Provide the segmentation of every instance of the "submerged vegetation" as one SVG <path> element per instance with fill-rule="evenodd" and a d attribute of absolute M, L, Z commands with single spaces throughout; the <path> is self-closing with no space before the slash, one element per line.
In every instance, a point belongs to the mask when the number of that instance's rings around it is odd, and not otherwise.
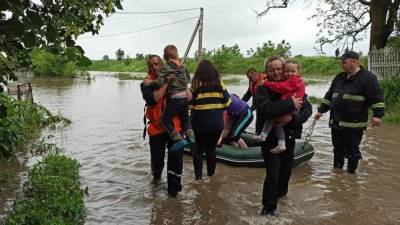
<path fill-rule="evenodd" d="M 61 155 L 61 150 L 54 144 L 45 143 L 44 139 L 30 148 L 32 154 L 45 155 L 41 162 L 34 165 L 28 172 L 28 178 L 13 205 L 11 211 L 4 222 L 7 225 L 27 224 L 38 225 L 47 224 L 74 225 L 84 224 L 85 219 L 84 192 L 80 187 L 79 174 L 79 163 L 65 155 Z M 27 101 L 16 100 L 13 98 L 0 93 L 0 102 L 2 106 L 2 114 L 0 120 L 0 169 L 4 166 L 9 166 L 6 160 L 16 155 L 17 151 L 23 149 L 25 146 L 39 136 L 42 128 L 49 125 L 61 122 L 67 124 L 72 122 L 59 115 L 54 115 L 43 106 Z M 0 172 L 0 182 L 7 182 L 10 177 L 14 176 L 8 169 Z"/>
<path fill-rule="evenodd" d="M 141 74 L 134 75 L 127 73 L 119 73 L 115 75 L 119 80 L 142 80 L 146 77 L 143 75 L 139 75 Z"/>
<path fill-rule="evenodd" d="M 44 107 L 40 105 L 24 101 L 19 101 L 13 98 L 0 93 L 0 104 L 6 108 L 6 114 L 0 118 L 0 158 L 7 158 L 15 154 L 16 150 L 21 147 L 28 141 L 38 136 L 42 128 L 53 123 L 62 122 L 68 124 L 72 122 L 59 115 L 54 115 L 51 113 Z"/>
<path fill-rule="evenodd" d="M 80 187 L 79 176 L 79 163 L 67 156 L 56 153 L 51 153 L 44 157 L 42 161 L 33 166 L 28 172 L 28 176 L 27 180 L 23 186 L 22 193 L 17 198 L 13 205 L 12 210 L 5 221 L 4 225 L 18 225 L 22 224 L 41 225 L 46 224 L 69 225 L 77 225 L 84 224 L 85 219 L 84 192 Z"/>

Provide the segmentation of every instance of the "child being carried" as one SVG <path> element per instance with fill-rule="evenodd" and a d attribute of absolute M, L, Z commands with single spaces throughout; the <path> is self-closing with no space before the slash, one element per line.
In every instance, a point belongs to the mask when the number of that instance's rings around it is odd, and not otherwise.
<path fill-rule="evenodd" d="M 263 82 L 263 85 L 267 87 L 274 92 L 282 94 L 280 99 L 287 99 L 293 96 L 303 99 L 305 92 L 305 86 L 303 81 L 300 75 L 300 65 L 297 61 L 290 59 L 284 65 L 284 80 L 279 82 L 271 82 L 267 80 Z M 278 145 L 274 149 L 270 149 L 272 154 L 277 154 L 286 150 L 285 137 L 283 126 L 285 124 L 279 124 L 271 120 L 267 120 L 264 125 L 261 133 L 256 139 L 263 141 L 267 138 L 273 127 L 275 132 L 278 139 Z M 298 113 L 298 109 L 292 113 Z"/>
<path fill-rule="evenodd" d="M 164 59 L 166 60 L 166 64 L 159 70 L 157 80 L 150 84 L 160 87 L 166 82 L 169 77 L 174 76 L 168 86 L 166 105 L 161 120 L 161 124 L 174 142 L 169 151 L 175 151 L 180 149 L 190 143 L 191 146 L 195 144 L 195 139 L 189 118 L 188 105 L 188 95 L 187 91 L 189 91 L 187 86 L 190 80 L 190 76 L 188 71 L 179 61 L 177 48 L 173 45 L 167 45 L 164 49 Z M 184 139 L 181 134 L 174 129 L 173 122 L 173 116 L 178 115 L 185 135 L 189 142 Z"/>

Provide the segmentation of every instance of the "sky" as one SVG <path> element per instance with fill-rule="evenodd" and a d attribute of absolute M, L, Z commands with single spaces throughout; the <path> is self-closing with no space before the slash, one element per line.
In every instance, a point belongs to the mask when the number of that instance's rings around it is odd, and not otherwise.
<path fill-rule="evenodd" d="M 124 0 L 122 4 L 124 10 L 117 12 L 150 12 L 165 11 L 203 7 L 204 13 L 203 48 L 210 50 L 219 48 L 223 44 L 230 46 L 238 44 L 242 52 L 246 57 L 246 50 L 260 46 L 269 40 L 276 43 L 284 39 L 292 45 L 291 52 L 293 56 L 301 54 L 309 56 L 318 54 L 316 41 L 318 29 L 316 25 L 317 21 L 308 19 L 313 14 L 315 6 L 300 0 L 290 3 L 287 9 L 272 9 L 261 18 L 257 18 L 255 11 L 262 12 L 265 8 L 265 0 L 179 0 L 160 1 Z M 199 13 L 199 9 L 189 11 L 164 14 L 114 14 L 106 18 L 98 36 L 84 34 L 78 38 L 77 43 L 82 46 L 89 58 L 94 59 L 101 59 L 105 54 L 114 59 L 116 50 L 120 48 L 124 50 L 126 55 L 133 57 L 138 53 L 162 55 L 163 47 L 171 43 L 178 47 L 179 54 L 183 56 L 196 23 Z M 193 19 L 171 25 L 149 30 L 120 35 L 108 36 L 101 36 L 134 31 L 171 23 L 189 18 Z M 365 39 L 363 42 L 356 44 L 354 51 L 368 52 L 369 39 Z M 328 55 L 334 55 L 334 51 L 338 46 L 333 45 L 324 47 L 324 52 Z M 198 41 L 196 37 L 190 52 L 188 56 L 193 57 L 194 53 L 198 46 Z"/>

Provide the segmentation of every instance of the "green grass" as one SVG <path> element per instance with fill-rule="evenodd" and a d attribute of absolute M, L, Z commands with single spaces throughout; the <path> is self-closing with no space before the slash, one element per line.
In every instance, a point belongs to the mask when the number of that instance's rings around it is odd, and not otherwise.
<path fill-rule="evenodd" d="M 311 104 L 320 105 L 322 101 L 322 98 L 314 97 L 316 96 L 308 96 L 308 100 Z"/>
<path fill-rule="evenodd" d="M 385 114 L 385 118 L 384 116 L 383 120 L 385 122 L 396 124 L 400 124 L 400 108 L 396 108 L 398 109 L 390 109 L 386 110 Z"/>
<path fill-rule="evenodd" d="M 54 154 L 50 154 L 41 161 L 32 167 L 28 172 L 28 179 L 23 186 L 22 192 L 17 198 L 13 205 L 12 210 L 5 221 L 4 225 L 19 225 L 23 224 L 38 225 L 77 225 L 84 224 L 85 217 L 84 196 L 84 191 L 80 188 L 79 175 L 79 162 L 64 155 Z"/>
<path fill-rule="evenodd" d="M 93 71 L 102 71 L 123 72 L 143 72 L 147 71 L 147 66 L 145 60 L 136 60 L 131 59 L 127 60 L 100 60 L 92 61 L 92 65 L 88 67 L 88 70 Z"/>
<path fill-rule="evenodd" d="M 333 57 L 323 56 L 298 56 L 295 58 L 301 65 L 302 69 L 301 74 L 306 77 L 318 77 L 333 76 L 337 74 L 341 71 L 339 60 Z M 96 71 L 125 72 L 147 72 L 147 66 L 145 60 L 127 59 L 122 60 L 93 60 L 91 65 L 87 70 Z M 264 71 L 264 65 L 265 58 L 251 57 L 234 57 L 222 62 L 214 62 L 216 67 L 222 75 L 227 74 L 245 74 L 247 70 L 252 67 L 255 68 L 260 72 Z M 188 58 L 186 64 L 187 69 L 193 74 L 197 65 L 197 63 L 193 58 Z M 365 56 L 361 60 L 361 64 L 367 67 L 367 60 Z"/>

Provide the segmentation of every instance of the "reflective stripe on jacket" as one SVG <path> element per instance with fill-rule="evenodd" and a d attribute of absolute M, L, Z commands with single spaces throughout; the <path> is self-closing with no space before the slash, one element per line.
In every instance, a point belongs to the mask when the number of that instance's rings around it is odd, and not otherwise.
<path fill-rule="evenodd" d="M 334 79 L 327 93 L 326 93 L 318 110 L 320 113 L 324 113 L 330 110 L 330 116 L 329 125 L 333 128 L 366 129 L 368 122 L 368 110 L 371 108 L 373 112 L 373 117 L 384 117 L 384 106 L 383 95 L 376 77 L 374 74 L 366 70 L 361 67 L 359 71 L 356 74 L 349 77 L 343 72 L 337 75 Z"/>

